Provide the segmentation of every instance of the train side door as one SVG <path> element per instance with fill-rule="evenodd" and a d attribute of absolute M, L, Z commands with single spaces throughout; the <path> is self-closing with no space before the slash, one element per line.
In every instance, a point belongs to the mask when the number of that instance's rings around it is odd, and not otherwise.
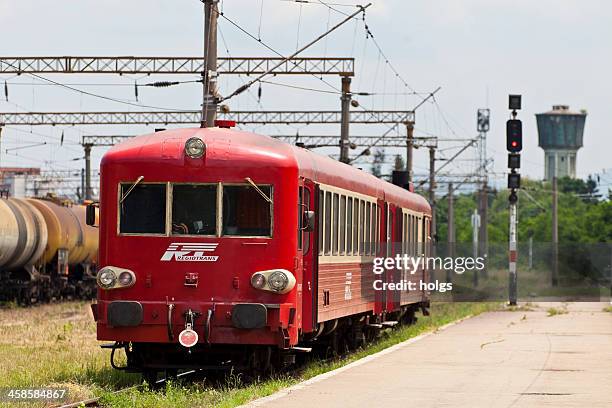
<path fill-rule="evenodd" d="M 317 322 L 316 318 L 317 314 L 317 245 L 318 217 L 315 208 L 315 199 L 318 195 L 315 183 L 312 180 L 300 178 L 299 187 L 298 255 L 301 259 L 302 272 L 301 303 L 297 305 L 301 312 L 301 325 L 303 332 L 311 332 L 316 329 Z"/>

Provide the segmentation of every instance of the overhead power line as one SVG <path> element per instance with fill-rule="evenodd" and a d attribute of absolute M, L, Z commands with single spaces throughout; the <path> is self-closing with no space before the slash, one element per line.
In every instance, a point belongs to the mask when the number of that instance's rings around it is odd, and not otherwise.
<path fill-rule="evenodd" d="M 285 58 L 276 65 L 281 65 L 289 61 L 334 31 L 340 27 L 356 15 L 371 6 L 371 2 L 365 6 L 361 7 L 360 10 L 354 13 L 331 28 L 324 33 L 320 35 L 313 40 L 296 51 L 296 52 Z M 243 92 L 262 79 L 270 74 L 277 66 L 273 66 L 267 71 L 261 74 L 257 77 L 236 89 L 235 91 L 225 97 L 221 98 L 220 102 L 227 100 Z M 223 17 L 223 12 L 219 14 Z"/>

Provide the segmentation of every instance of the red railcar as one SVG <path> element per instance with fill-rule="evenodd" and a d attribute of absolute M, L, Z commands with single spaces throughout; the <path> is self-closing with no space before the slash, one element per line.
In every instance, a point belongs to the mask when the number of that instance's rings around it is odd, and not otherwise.
<path fill-rule="evenodd" d="M 221 128 L 171 130 L 137 137 L 110 149 L 101 162 L 99 285 L 97 304 L 93 306 L 99 340 L 113 340 L 113 348 L 124 347 L 128 356 L 127 369 L 150 375 L 160 370 L 228 365 L 267 368 L 276 361 L 292 361 L 294 351 L 322 343 L 333 349 L 343 342 L 358 344 L 376 329 L 410 318 L 416 308 L 428 306 L 428 294 L 420 290 L 399 293 L 373 290 L 372 258 L 389 254 L 388 243 L 401 241 L 405 250 L 422 253 L 429 238 L 430 207 L 424 198 L 350 166 L 262 135 Z M 418 274 L 382 274 L 380 279 L 391 281 L 428 278 L 422 269 Z"/>

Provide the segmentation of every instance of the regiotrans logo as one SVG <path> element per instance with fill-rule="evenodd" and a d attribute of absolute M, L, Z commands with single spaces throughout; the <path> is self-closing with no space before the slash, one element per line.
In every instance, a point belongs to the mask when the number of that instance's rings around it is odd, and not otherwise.
<path fill-rule="evenodd" d="M 220 256 L 217 255 L 205 255 L 205 253 L 210 253 L 215 251 L 219 243 L 171 243 L 159 261 L 169 261 L 198 262 L 216 262 Z"/>

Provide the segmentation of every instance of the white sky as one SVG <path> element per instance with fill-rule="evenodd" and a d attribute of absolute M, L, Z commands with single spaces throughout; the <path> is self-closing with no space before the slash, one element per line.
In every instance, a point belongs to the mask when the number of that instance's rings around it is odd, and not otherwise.
<path fill-rule="evenodd" d="M 534 113 L 548 111 L 553 104 L 568 104 L 572 110 L 587 109 L 589 114 L 585 131 L 585 147 L 578 153 L 578 173 L 581 177 L 607 169 L 601 184 L 612 185 L 610 150 L 612 74 L 612 3 L 604 1 L 532 0 L 509 1 L 471 0 L 410 1 L 378 0 L 367 11 L 367 22 L 384 52 L 410 86 L 421 93 L 443 87 L 436 96 L 440 109 L 429 102 L 417 111 L 416 136 L 431 134 L 444 138 L 476 136 L 476 109 L 488 106 L 493 113 L 488 141 L 489 154 L 495 161 L 494 182 L 503 184 L 506 159 L 504 134 L 508 93 L 523 93 L 524 148 L 522 173 L 533 178 L 543 178 L 543 152 L 538 146 Z M 202 54 L 203 9 L 199 0 L 108 0 L 101 2 L 78 0 L 37 1 L 29 0 L 0 0 L 0 56 L 93 55 L 193 56 Z M 224 0 L 223 12 L 243 27 L 286 55 L 327 29 L 328 16 L 333 24 L 342 16 L 316 4 L 299 4 L 277 0 L 263 0 L 263 18 L 260 23 L 260 0 Z M 1 165 L 40 166 L 53 169 L 82 168 L 80 141 L 83 134 L 139 134 L 153 129 L 142 126 L 81 126 L 75 127 L 25 127 L 4 129 L 2 141 Z M 362 24 L 351 22 L 305 53 L 311 56 L 353 56 L 357 58 L 353 90 L 393 93 L 406 92 L 380 57 L 371 40 L 366 41 Z M 0 79 L 9 83 L 9 103 L 0 94 L 0 111 L 122 111 L 139 109 L 86 96 L 53 86 L 28 86 L 37 81 L 25 75 L 15 78 L 3 74 Z M 338 95 L 301 91 L 264 84 L 262 104 L 268 110 L 299 109 L 340 109 Z M 125 86 L 79 86 L 90 92 L 134 101 L 133 81 L 144 83 L 156 80 L 188 80 L 198 76 L 170 76 L 166 77 L 45 75 L 63 83 L 121 84 Z M 199 84 L 187 84 L 168 89 L 140 88 L 139 104 L 198 110 L 201 97 Z M 267 56 L 271 53 L 222 19 L 218 22 L 232 56 Z M 379 109 L 410 109 L 419 102 L 419 97 L 389 95 L 358 98 L 362 105 Z M 339 134 L 339 125 L 300 127 L 282 125 L 255 128 L 257 132 L 271 134 Z M 329 90 L 326 85 L 314 77 L 276 77 L 273 81 Z M 233 110 L 258 109 L 254 96 L 246 93 L 230 101 Z M 247 79 L 227 76 L 221 79 L 221 92 L 227 95 Z M 415 173 L 424 174 L 429 163 L 426 150 L 415 151 Z M 377 135 L 386 130 L 384 126 L 351 126 L 351 134 Z M 476 164 L 461 160 L 448 168 L 458 173 L 471 172 Z M 460 144 L 446 143 L 440 153 L 449 158 Z M 27 146 L 45 140 L 44 146 L 8 151 L 4 149 Z M 94 149 L 94 168 L 105 149 Z M 219 37 L 219 56 L 226 55 L 225 46 Z M 339 77 L 325 78 L 339 88 Z M 63 130 L 65 135 L 64 147 L 57 143 Z M 474 157 L 471 151 L 460 157 L 467 159 Z M 335 148 L 321 153 L 336 153 Z M 394 150 L 388 149 L 389 161 Z"/>

